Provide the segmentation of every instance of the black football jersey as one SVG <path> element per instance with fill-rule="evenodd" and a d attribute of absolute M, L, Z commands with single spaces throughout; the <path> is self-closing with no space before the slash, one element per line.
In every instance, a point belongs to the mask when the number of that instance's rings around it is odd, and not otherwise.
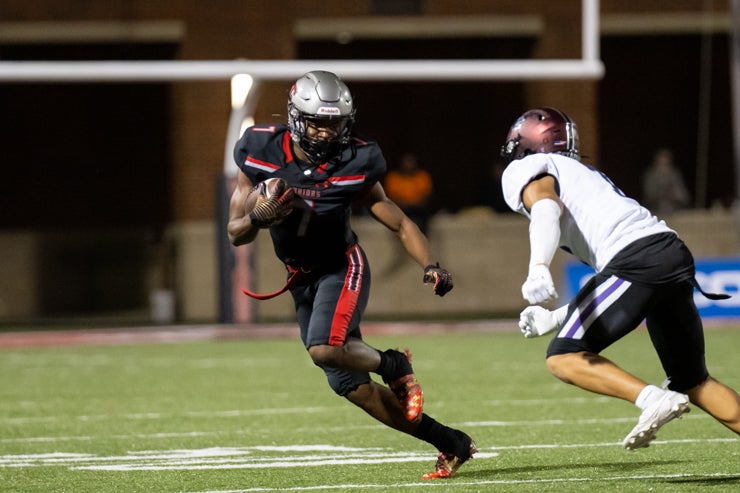
<path fill-rule="evenodd" d="M 284 179 L 294 191 L 296 196 L 293 212 L 279 224 L 271 227 L 270 232 L 276 254 L 281 261 L 294 266 L 317 267 L 323 265 L 345 262 L 345 252 L 358 241 L 350 223 L 352 203 L 361 192 L 383 179 L 386 171 L 386 162 L 377 143 L 355 135 L 339 156 L 330 161 L 317 166 L 298 160 L 292 152 L 291 135 L 286 124 L 255 125 L 247 129 L 235 147 L 234 158 L 241 171 L 255 184 L 268 178 L 278 177 Z"/>

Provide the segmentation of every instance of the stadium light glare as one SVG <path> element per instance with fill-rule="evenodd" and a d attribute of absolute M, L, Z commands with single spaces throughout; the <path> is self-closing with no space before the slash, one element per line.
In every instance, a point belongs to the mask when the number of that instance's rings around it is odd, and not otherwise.
<path fill-rule="evenodd" d="M 231 104 L 233 109 L 237 109 L 243 107 L 251 89 L 254 81 L 253 77 L 248 74 L 235 74 L 231 79 Z"/>

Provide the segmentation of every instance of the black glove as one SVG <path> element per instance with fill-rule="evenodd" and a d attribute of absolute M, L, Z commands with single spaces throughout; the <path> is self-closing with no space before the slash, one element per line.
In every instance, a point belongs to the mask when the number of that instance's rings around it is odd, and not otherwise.
<path fill-rule="evenodd" d="M 279 196 L 273 195 L 256 205 L 249 215 L 252 224 L 260 228 L 267 228 L 280 222 L 292 212 L 293 208 L 293 203 L 294 194 L 293 190 L 289 188 L 286 192 Z"/>
<path fill-rule="evenodd" d="M 441 297 L 443 296 L 453 288 L 453 284 L 452 275 L 446 270 L 439 267 L 439 263 L 431 264 L 425 267 L 423 281 L 425 284 L 434 283 L 433 292 Z"/>

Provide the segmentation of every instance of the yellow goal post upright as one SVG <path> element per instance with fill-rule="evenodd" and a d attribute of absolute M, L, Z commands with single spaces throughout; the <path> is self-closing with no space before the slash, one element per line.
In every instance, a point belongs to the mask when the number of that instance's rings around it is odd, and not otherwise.
<path fill-rule="evenodd" d="M 264 81 L 291 81 L 312 70 L 328 70 L 341 75 L 346 81 L 438 81 L 503 81 L 601 79 L 605 71 L 600 55 L 599 0 L 582 0 L 582 36 L 581 57 L 576 59 L 470 60 L 466 59 L 368 60 L 271 60 L 259 61 L 241 60 L 207 61 L 180 60 L 172 61 L 0 61 L 0 83 L 61 82 L 65 83 L 162 82 L 223 80 L 232 84 L 232 106 L 225 142 L 223 176 L 220 184 L 217 208 L 219 272 L 219 321 L 223 323 L 247 323 L 256 321 L 254 301 L 241 292 L 241 287 L 255 287 L 252 271 L 253 254 L 251 245 L 235 248 L 227 244 L 225 225 L 228 200 L 238 168 L 233 164 L 232 150 L 245 126 L 252 120 L 259 97 L 260 83 Z"/>

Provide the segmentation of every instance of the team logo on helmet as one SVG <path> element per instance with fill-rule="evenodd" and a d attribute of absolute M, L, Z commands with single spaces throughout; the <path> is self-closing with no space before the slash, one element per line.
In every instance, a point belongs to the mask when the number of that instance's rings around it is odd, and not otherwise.
<path fill-rule="evenodd" d="M 320 107 L 317 112 L 316 114 L 319 115 L 341 115 L 341 111 L 339 108 L 333 107 Z"/>

